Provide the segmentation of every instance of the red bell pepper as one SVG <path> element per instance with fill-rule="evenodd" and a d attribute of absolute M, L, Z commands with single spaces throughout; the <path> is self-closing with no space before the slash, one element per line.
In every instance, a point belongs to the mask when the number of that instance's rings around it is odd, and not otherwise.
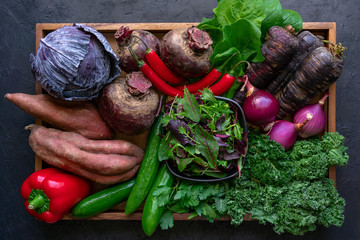
<path fill-rule="evenodd" d="M 44 168 L 46 169 L 39 170 L 31 174 L 23 183 L 21 189 L 21 194 L 25 201 L 25 208 L 29 214 L 42 221 L 49 223 L 53 223 L 59 220 L 77 203 L 88 195 L 90 191 L 90 184 L 84 179 L 75 175 L 53 168 Z"/>

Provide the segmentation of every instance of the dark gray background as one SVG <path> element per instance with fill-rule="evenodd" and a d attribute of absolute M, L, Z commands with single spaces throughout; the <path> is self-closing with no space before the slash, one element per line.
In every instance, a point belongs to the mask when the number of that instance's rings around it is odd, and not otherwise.
<path fill-rule="evenodd" d="M 349 148 L 350 161 L 348 165 L 337 169 L 337 185 L 339 194 L 346 199 L 345 221 L 342 227 L 320 228 L 301 237 L 296 237 L 286 234 L 280 236 L 274 233 L 270 226 L 261 225 L 256 222 L 247 222 L 238 227 L 233 227 L 227 222 L 216 222 L 212 224 L 205 221 L 176 221 L 173 229 L 165 231 L 157 230 L 152 239 L 337 239 L 360 239 L 360 209 L 359 205 L 360 193 L 359 121 L 360 108 L 357 101 L 360 88 L 359 63 L 360 56 L 359 52 L 360 0 L 281 0 L 283 8 L 291 9 L 300 13 L 305 22 L 337 22 L 337 40 L 350 49 L 345 54 L 345 70 L 337 84 L 337 130 L 347 138 L 345 143 Z M 35 51 L 35 23 L 92 22 L 106 23 L 145 22 L 186 22 L 201 21 L 202 17 L 212 17 L 212 10 L 217 4 L 215 0 L 152 0 L 148 1 L 130 0 L 111 1 L 107 0 L 86 1 L 74 0 L 55 0 L 51 1 L 39 0 L 31 1 L 15 0 L 1 0 L 0 5 L 0 97 L 9 92 L 21 92 L 33 94 L 35 91 L 34 82 L 29 65 L 29 54 Z M 34 171 L 34 155 L 28 144 L 28 132 L 23 130 L 26 125 L 35 122 L 32 118 L 3 98 L 0 102 L 1 123 L 0 128 L 0 187 L 1 191 L 0 239 L 144 239 L 140 221 L 62 221 L 51 225 L 35 220 L 25 212 L 20 194 L 20 187 L 25 178 Z"/>

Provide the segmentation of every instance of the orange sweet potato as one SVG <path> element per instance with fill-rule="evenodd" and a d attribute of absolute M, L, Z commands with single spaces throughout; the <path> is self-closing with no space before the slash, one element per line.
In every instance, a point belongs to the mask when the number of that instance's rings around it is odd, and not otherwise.
<path fill-rule="evenodd" d="M 102 184 L 111 184 L 128 180 L 136 174 L 144 154 L 142 149 L 135 145 L 125 140 L 91 140 L 77 133 L 63 131 L 52 128 L 31 124 L 24 129 L 31 130 L 29 138 L 29 143 L 36 155 L 49 164 Z"/>
<path fill-rule="evenodd" d="M 6 98 L 31 116 L 38 118 L 50 124 L 55 127 L 66 131 L 70 131 L 78 133 L 90 139 L 111 139 L 113 133 L 111 129 L 102 118 L 97 108 L 91 102 L 81 101 L 82 102 L 60 100 L 52 97 L 46 94 L 33 95 L 21 93 L 9 93 L 4 96 Z"/>

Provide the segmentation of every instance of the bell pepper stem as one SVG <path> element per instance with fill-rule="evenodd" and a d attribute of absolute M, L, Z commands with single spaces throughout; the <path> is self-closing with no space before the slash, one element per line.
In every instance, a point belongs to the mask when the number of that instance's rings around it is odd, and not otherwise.
<path fill-rule="evenodd" d="M 32 210 L 36 209 L 37 208 L 41 207 L 45 204 L 45 200 L 44 197 L 39 194 L 37 194 L 31 202 L 29 202 L 28 208 Z"/>
<path fill-rule="evenodd" d="M 47 211 L 49 208 L 49 204 L 50 200 L 49 199 L 43 191 L 38 189 L 32 189 L 32 190 L 28 199 L 28 204 L 29 202 L 28 209 L 33 210 L 34 210 L 38 213 L 41 213 Z"/>

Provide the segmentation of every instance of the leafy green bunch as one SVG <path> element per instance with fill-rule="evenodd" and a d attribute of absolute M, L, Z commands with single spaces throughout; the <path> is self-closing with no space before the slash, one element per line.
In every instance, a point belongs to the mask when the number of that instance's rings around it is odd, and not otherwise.
<path fill-rule="evenodd" d="M 212 19 L 204 18 L 198 27 L 208 32 L 213 40 L 214 51 L 210 59 L 214 67 L 218 67 L 235 53 L 238 53 L 231 59 L 231 63 L 227 65 L 225 71 L 230 72 L 238 62 L 245 61 L 260 62 L 264 60 L 261 51 L 261 47 L 268 30 L 273 26 L 279 26 L 284 27 L 289 24 L 297 31 L 302 30 L 302 18 L 298 13 L 292 10 L 283 9 L 279 0 L 218 0 L 218 6 L 213 10 L 214 16 Z M 243 68 L 237 68 L 235 75 L 239 76 L 243 75 Z"/>
<path fill-rule="evenodd" d="M 230 216 L 232 225 L 242 224 L 245 214 L 249 213 L 261 224 L 271 224 L 275 232 L 280 234 L 286 232 L 296 235 L 302 235 L 307 232 L 315 230 L 320 225 L 327 227 L 332 225 L 341 226 L 344 220 L 345 200 L 339 196 L 332 180 L 328 178 L 328 170 L 330 166 L 342 166 L 347 164 L 349 158 L 346 152 L 347 148 L 343 145 L 344 137 L 338 133 L 326 133 L 321 137 L 314 137 L 310 139 L 297 141 L 291 150 L 286 152 L 282 146 L 256 130 L 250 129 L 249 136 L 247 159 L 241 177 L 228 181 L 219 182 L 215 184 L 205 183 L 197 183 L 179 180 L 175 187 L 167 188 L 166 201 L 161 196 L 163 191 L 158 192 L 158 201 L 166 205 L 167 210 L 162 219 L 162 228 L 166 229 L 174 224 L 172 213 L 189 213 L 189 219 L 198 216 L 204 217 L 211 222 L 226 215 Z"/>
<path fill-rule="evenodd" d="M 159 157 L 160 161 L 171 159 L 180 172 L 185 172 L 194 175 L 205 175 L 220 178 L 226 176 L 229 171 L 237 167 L 237 161 L 240 161 L 245 154 L 243 139 L 243 130 L 239 124 L 237 117 L 237 109 L 230 106 L 228 102 L 221 100 L 215 98 L 210 89 L 203 89 L 201 97 L 196 97 L 185 89 L 183 98 L 175 98 L 171 105 L 167 107 L 166 113 L 162 119 L 162 123 L 165 129 L 165 133 L 160 145 Z"/>
<path fill-rule="evenodd" d="M 333 184 L 332 180 L 328 178 L 328 171 L 330 166 L 344 166 L 348 161 L 347 148 L 343 145 L 344 137 L 338 133 L 325 133 L 321 138 L 317 136 L 310 139 L 297 141 L 290 151 L 285 152 L 281 145 L 269 140 L 269 136 L 260 134 L 254 130 L 249 132 L 249 148 L 246 162 L 241 179 L 234 180 L 226 195 L 226 207 L 232 224 L 237 225 L 241 224 L 246 213 L 251 213 L 253 218 L 264 224 L 271 223 L 275 232 L 280 233 L 286 231 L 296 235 L 302 235 L 306 232 L 315 230 L 318 225 L 329 227 L 330 225 L 341 226 L 344 219 L 343 215 L 345 202 L 339 195 Z"/>
<path fill-rule="evenodd" d="M 227 191 L 228 184 L 227 182 L 219 183 L 198 183 L 185 180 L 179 180 L 174 188 L 173 188 L 169 198 L 164 198 L 161 196 L 169 196 L 166 191 L 170 189 L 160 189 L 158 192 L 154 192 L 159 205 L 165 205 L 162 203 L 166 203 L 167 209 L 161 218 L 160 227 L 163 229 L 167 229 L 173 227 L 173 213 L 190 213 L 187 219 L 192 219 L 198 217 L 206 218 L 210 222 L 214 222 L 214 220 L 226 215 L 226 210 L 225 206 L 226 204 L 225 195 Z"/>

